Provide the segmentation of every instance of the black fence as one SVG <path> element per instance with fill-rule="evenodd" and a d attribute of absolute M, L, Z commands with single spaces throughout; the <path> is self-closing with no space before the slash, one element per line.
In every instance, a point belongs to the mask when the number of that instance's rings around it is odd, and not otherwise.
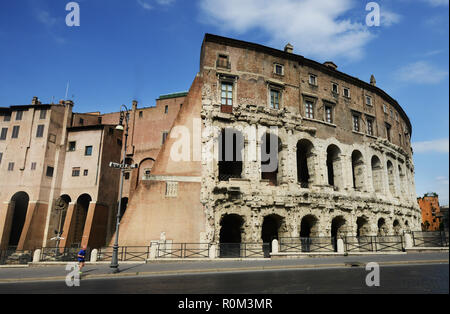
<path fill-rule="evenodd" d="M 210 248 L 212 244 L 206 243 L 170 243 L 167 242 L 163 243 L 157 243 L 157 249 L 156 258 L 209 258 L 209 254 Z"/>
<path fill-rule="evenodd" d="M 17 250 L 16 247 L 8 247 L 8 248 L 1 250 L 0 251 L 0 265 L 25 265 L 32 261 L 33 255 L 33 251 L 29 250 Z"/>
<path fill-rule="evenodd" d="M 337 245 L 336 238 L 332 237 L 294 237 L 283 237 L 279 239 L 279 252 L 286 253 L 303 253 L 326 252 L 337 252 Z"/>
<path fill-rule="evenodd" d="M 420 232 L 412 232 L 413 240 L 414 247 L 449 247 L 449 231 L 436 231 L 424 232 L 418 231 Z"/>
<path fill-rule="evenodd" d="M 220 258 L 266 258 L 270 257 L 270 250 L 271 248 L 270 243 L 218 243 L 217 246 L 217 257 Z"/>
<path fill-rule="evenodd" d="M 150 246 L 130 246 L 126 247 L 118 247 L 118 261 L 126 262 L 130 261 L 131 262 L 140 262 L 145 261 L 150 258 Z M 98 250 L 97 257 L 97 261 L 111 261 L 113 253 L 113 247 L 105 247 Z"/>
<path fill-rule="evenodd" d="M 403 240 L 403 236 L 394 235 L 392 236 L 359 236 L 361 237 L 353 236 L 348 236 L 344 238 L 345 251 L 348 252 L 399 252 L 404 251 Z"/>

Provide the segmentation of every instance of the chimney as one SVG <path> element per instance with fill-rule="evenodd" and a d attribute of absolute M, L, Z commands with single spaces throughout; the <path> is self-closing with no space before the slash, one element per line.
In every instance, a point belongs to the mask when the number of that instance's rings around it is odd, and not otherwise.
<path fill-rule="evenodd" d="M 293 51 L 294 47 L 289 43 L 285 46 L 284 51 L 288 53 L 293 53 Z"/>
<path fill-rule="evenodd" d="M 32 105 L 36 105 L 40 104 L 40 103 L 37 96 L 34 96 L 31 103 Z"/>
<path fill-rule="evenodd" d="M 324 65 L 334 70 L 337 70 L 338 66 L 333 62 L 331 61 L 328 61 L 324 62 Z"/>
<path fill-rule="evenodd" d="M 59 105 L 64 105 L 64 100 L 60 100 L 59 103 Z"/>
<path fill-rule="evenodd" d="M 138 101 L 137 100 L 133 100 L 132 103 L 132 109 L 133 111 L 137 109 L 138 103 Z"/>
<path fill-rule="evenodd" d="M 370 83 L 372 86 L 376 86 L 376 80 L 373 74 L 372 74 L 370 79 Z"/>

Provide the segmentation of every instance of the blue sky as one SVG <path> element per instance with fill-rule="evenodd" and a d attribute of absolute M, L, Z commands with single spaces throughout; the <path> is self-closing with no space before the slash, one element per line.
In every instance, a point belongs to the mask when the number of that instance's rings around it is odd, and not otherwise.
<path fill-rule="evenodd" d="M 132 99 L 137 99 L 141 106 L 152 106 L 161 94 L 188 90 L 198 70 L 200 49 L 204 33 L 211 33 L 258 43 L 280 49 L 289 41 L 294 45 L 294 52 L 320 62 L 332 60 L 339 66 L 339 70 L 367 81 L 373 73 L 378 85 L 401 104 L 410 118 L 413 126 L 413 145 L 415 149 L 416 185 L 418 195 L 431 191 L 439 193 L 441 204 L 448 204 L 449 194 L 449 81 L 449 0 L 390 0 L 376 1 L 381 10 L 380 27 L 366 26 L 366 5 L 371 1 L 351 0 L 94 0 L 79 0 L 80 12 L 80 27 L 69 27 L 65 25 L 67 0 L 17 0 L 0 2 L 0 106 L 28 104 L 35 95 L 46 103 L 65 98 L 66 82 L 70 81 L 69 97 L 75 101 L 77 112 L 95 111 L 108 112 L 117 111 L 121 104 L 130 104 Z"/>

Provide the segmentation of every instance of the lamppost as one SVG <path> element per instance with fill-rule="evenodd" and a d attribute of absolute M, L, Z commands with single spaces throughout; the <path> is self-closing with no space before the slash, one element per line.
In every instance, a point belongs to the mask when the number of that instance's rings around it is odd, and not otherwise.
<path fill-rule="evenodd" d="M 113 273 L 117 273 L 120 271 L 118 267 L 119 267 L 118 262 L 118 253 L 119 245 L 118 247 L 119 233 L 120 217 L 121 213 L 122 197 L 123 189 L 124 175 L 127 167 L 125 161 L 126 157 L 127 143 L 128 134 L 129 126 L 128 128 L 129 118 L 129 112 L 128 108 L 123 104 L 120 111 L 120 120 L 119 124 L 115 129 L 124 131 L 123 123 L 125 119 L 125 138 L 123 154 L 122 163 L 120 166 L 121 171 L 120 188 L 119 200 L 116 221 L 116 227 L 115 240 L 114 244 L 113 249 L 112 259 L 110 267 Z"/>

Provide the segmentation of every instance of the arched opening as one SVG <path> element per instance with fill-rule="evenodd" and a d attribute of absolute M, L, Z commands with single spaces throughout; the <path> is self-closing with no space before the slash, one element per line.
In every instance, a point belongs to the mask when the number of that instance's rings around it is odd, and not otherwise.
<path fill-rule="evenodd" d="M 87 194 L 83 194 L 78 198 L 75 206 L 73 234 L 71 246 L 73 247 L 77 246 L 77 247 L 81 245 L 84 229 L 90 203 L 93 199 Z"/>
<path fill-rule="evenodd" d="M 242 174 L 243 167 L 242 156 L 244 148 L 244 138 L 241 132 L 231 129 L 227 128 L 222 130 L 219 139 L 219 161 L 218 165 L 219 171 L 219 181 L 227 181 L 231 178 L 241 178 Z"/>
<path fill-rule="evenodd" d="M 359 237 L 366 236 L 368 235 L 370 231 L 369 228 L 369 224 L 367 219 L 363 217 L 358 217 L 356 222 L 357 226 L 357 232 L 356 236 Z"/>
<path fill-rule="evenodd" d="M 378 221 L 377 226 L 378 224 L 378 236 L 384 236 L 388 235 L 388 231 L 385 220 L 384 218 L 380 218 Z"/>
<path fill-rule="evenodd" d="M 262 226 L 261 238 L 264 243 L 269 243 L 269 245 L 264 247 L 264 257 L 270 257 L 271 248 L 271 244 L 274 239 L 279 240 L 280 232 L 280 228 L 283 222 L 284 218 L 276 214 L 272 214 L 265 217 L 264 218 Z"/>
<path fill-rule="evenodd" d="M 327 149 L 327 159 L 328 181 L 328 185 L 333 186 L 336 191 L 342 186 L 342 174 L 341 157 L 340 159 L 341 152 L 339 148 L 335 145 L 330 145 Z"/>
<path fill-rule="evenodd" d="M 302 248 L 302 252 L 310 252 L 311 250 L 312 239 L 310 238 L 316 235 L 317 228 L 317 224 L 318 220 L 315 216 L 311 215 L 306 215 L 308 216 L 303 217 L 301 221 L 300 230 L 300 239 Z"/>
<path fill-rule="evenodd" d="M 312 182 L 313 175 L 314 171 L 313 158 L 313 144 L 309 141 L 305 139 L 301 139 L 297 144 L 297 150 L 296 154 L 297 160 L 297 175 L 298 181 L 303 188 L 308 188 Z"/>
<path fill-rule="evenodd" d="M 331 234 L 334 251 L 337 252 L 337 239 L 342 238 L 345 236 L 345 231 L 346 220 L 341 216 L 337 216 L 332 220 L 331 225 Z"/>
<path fill-rule="evenodd" d="M 128 204 L 128 197 L 125 197 L 121 199 L 121 205 L 119 221 L 121 221 L 126 211 Z"/>
<path fill-rule="evenodd" d="M 364 160 L 362 155 L 360 151 L 356 150 L 352 153 L 352 170 L 353 184 L 353 188 L 358 191 L 362 191 L 364 186 Z"/>
<path fill-rule="evenodd" d="M 400 223 L 396 218 L 393 223 L 393 228 L 395 236 L 396 235 L 401 235 L 401 227 Z"/>
<path fill-rule="evenodd" d="M 399 176 L 399 180 L 400 184 L 401 195 L 406 196 L 406 178 L 405 174 L 401 165 L 398 165 Z"/>
<path fill-rule="evenodd" d="M 263 134 L 261 141 L 261 178 L 269 180 L 270 185 L 276 186 L 278 184 L 279 168 L 279 155 L 282 149 L 282 143 L 278 136 L 270 133 Z"/>
<path fill-rule="evenodd" d="M 69 195 L 62 195 L 56 200 L 55 205 L 55 209 L 57 212 L 58 217 L 57 230 L 54 232 L 56 236 L 61 236 L 63 232 L 63 229 L 66 216 L 69 205 L 71 201 L 71 199 Z"/>
<path fill-rule="evenodd" d="M 155 160 L 152 158 L 147 158 L 143 160 L 142 160 L 139 165 L 139 181 L 141 181 L 144 177 L 149 176 L 151 175 L 151 171 L 153 167 Z"/>
<path fill-rule="evenodd" d="M 388 160 L 387 163 L 388 180 L 389 184 L 389 189 L 392 196 L 395 196 L 396 194 L 395 185 L 394 172 L 394 168 L 392 162 Z"/>
<path fill-rule="evenodd" d="M 377 156 L 373 156 L 371 161 L 372 177 L 373 187 L 375 192 L 380 194 L 383 190 L 382 169 L 381 161 L 380 160 Z"/>
<path fill-rule="evenodd" d="M 240 248 L 242 228 L 244 223 L 244 219 L 240 216 L 235 214 L 226 214 L 222 219 L 220 223 L 221 227 L 220 232 L 220 240 L 219 238 L 220 246 L 220 257 L 240 257 Z"/>
<path fill-rule="evenodd" d="M 10 232 L 8 246 L 15 247 L 18 245 L 21 236 L 25 221 L 29 202 L 29 197 L 27 193 L 23 192 L 15 193 L 11 199 L 10 205 L 13 211 L 13 215 Z"/>

